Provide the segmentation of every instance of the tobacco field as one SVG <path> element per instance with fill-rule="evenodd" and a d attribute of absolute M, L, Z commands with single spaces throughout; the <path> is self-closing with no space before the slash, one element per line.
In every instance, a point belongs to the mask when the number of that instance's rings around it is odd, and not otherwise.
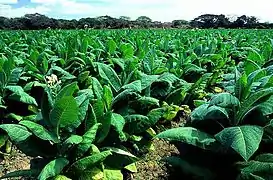
<path fill-rule="evenodd" d="M 155 139 L 163 140 L 175 146 L 179 153 L 174 156 L 161 157 L 163 162 L 179 174 L 180 179 L 212 180 L 225 179 L 252 180 L 273 180 L 273 30 L 226 30 L 222 29 L 210 30 L 91 30 L 81 30 L 6 31 L 0 31 L 0 138 L 1 156 L 8 156 L 15 148 L 25 155 L 39 160 L 39 166 L 7 173 L 2 178 L 26 177 L 41 180 L 124 180 L 126 175 L 136 173 L 139 169 L 137 162 L 141 160 L 143 155 L 156 150 L 153 143 Z"/>

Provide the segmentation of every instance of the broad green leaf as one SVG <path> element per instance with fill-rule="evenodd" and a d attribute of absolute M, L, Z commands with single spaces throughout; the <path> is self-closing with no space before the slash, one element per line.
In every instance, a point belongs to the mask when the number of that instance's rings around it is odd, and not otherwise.
<path fill-rule="evenodd" d="M 235 78 L 235 84 L 234 88 L 235 96 L 241 101 L 245 100 L 244 99 L 247 95 L 249 91 L 248 87 L 247 86 L 247 78 L 246 74 L 240 75 L 238 71 L 235 72 L 237 72 Z"/>
<path fill-rule="evenodd" d="M 123 180 L 123 173 L 122 175 L 121 170 L 111 169 L 106 169 L 108 168 L 104 169 L 104 179 L 107 180 Z"/>
<path fill-rule="evenodd" d="M 108 41 L 108 52 L 111 54 L 113 54 L 115 51 L 117 47 L 117 46 L 114 40 L 112 39 Z"/>
<path fill-rule="evenodd" d="M 141 106 L 153 106 L 151 105 L 159 107 L 159 100 L 155 98 L 151 97 L 142 97 L 136 100 L 139 104 Z"/>
<path fill-rule="evenodd" d="M 159 77 L 158 75 L 150 75 L 142 74 L 141 81 L 141 90 L 143 90 L 150 86 L 151 86 L 152 83 L 156 81 Z"/>
<path fill-rule="evenodd" d="M 256 104 L 259 101 L 263 98 L 273 94 L 273 88 L 271 87 L 272 88 L 268 88 L 260 90 L 251 94 L 246 100 L 241 103 L 241 107 L 237 113 L 235 119 L 239 122 L 243 120 L 243 119 L 250 111 Z"/>
<path fill-rule="evenodd" d="M 197 129 L 190 127 L 178 127 L 180 128 L 175 128 L 164 131 L 160 133 L 155 137 L 163 139 L 170 141 L 179 141 L 185 143 L 204 149 L 210 149 L 210 147 L 213 143 L 217 142 L 216 141 L 213 136 L 210 135 Z"/>
<path fill-rule="evenodd" d="M 115 91 L 116 92 L 118 92 L 120 90 L 121 86 L 121 81 L 117 74 L 116 73 L 112 68 L 105 64 L 99 63 L 97 63 L 100 77 L 107 81 L 112 87 Z"/>
<path fill-rule="evenodd" d="M 210 119 L 214 120 L 219 119 L 229 119 L 229 115 L 226 109 L 221 107 L 215 106 L 211 106 L 207 109 L 204 119 Z"/>
<path fill-rule="evenodd" d="M 111 109 L 113 98 L 113 94 L 110 87 L 106 86 L 104 86 L 103 89 L 103 97 L 105 104 L 107 110 L 110 111 Z"/>
<path fill-rule="evenodd" d="M 93 167 L 99 163 L 103 162 L 105 159 L 106 158 L 112 154 L 110 151 L 104 151 L 100 153 L 99 153 L 89 156 L 86 157 L 79 160 L 74 163 L 69 167 L 68 171 L 74 174 L 80 174 L 84 172 L 84 171 L 89 169 Z"/>
<path fill-rule="evenodd" d="M 77 84 L 77 82 L 74 82 L 62 88 L 61 90 L 56 97 L 56 101 L 55 99 L 56 102 L 64 97 L 71 96 L 75 93 L 75 91 L 79 90 L 79 88 Z"/>
<path fill-rule="evenodd" d="M 142 88 L 141 85 L 141 81 L 139 80 L 135 80 L 137 81 L 134 81 L 130 83 L 123 86 L 122 85 L 122 89 L 128 89 L 132 90 L 136 92 L 141 92 Z"/>
<path fill-rule="evenodd" d="M 91 77 L 92 81 L 92 88 L 96 98 L 98 99 L 102 99 L 103 93 L 103 88 L 99 81 L 95 78 L 93 77 Z"/>
<path fill-rule="evenodd" d="M 54 177 L 58 175 L 62 172 L 63 168 L 69 164 L 69 161 L 67 159 L 63 158 L 58 158 L 60 159 L 56 159 L 50 162 L 45 166 L 41 172 L 38 177 L 39 180 L 48 180 L 46 179 L 50 178 Z"/>
<path fill-rule="evenodd" d="M 80 174 L 79 180 L 103 180 L 104 178 L 104 174 L 102 170 L 96 167 L 95 167 L 91 169 L 89 169 L 85 171 Z"/>
<path fill-rule="evenodd" d="M 125 119 L 120 114 L 112 113 L 111 122 L 111 124 L 114 128 L 119 134 L 120 139 L 125 139 L 125 134 L 124 136 L 123 130 L 125 123 Z"/>
<path fill-rule="evenodd" d="M 89 106 L 87 113 L 87 117 L 85 121 L 85 129 L 86 131 L 90 129 L 91 127 L 97 123 L 97 118 L 94 110 L 92 105 L 90 103 Z"/>
<path fill-rule="evenodd" d="M 133 115 L 126 116 L 125 119 L 125 131 L 128 133 L 133 134 L 143 132 L 150 127 L 149 124 L 149 118 L 146 116 L 141 115 L 137 114 L 131 114 Z"/>
<path fill-rule="evenodd" d="M 80 143 L 77 147 L 76 154 L 77 152 L 77 157 L 81 157 L 90 149 L 91 145 L 94 141 L 96 137 L 97 132 L 99 128 L 102 125 L 98 123 L 96 124 L 87 131 L 82 137 L 83 140 Z"/>
<path fill-rule="evenodd" d="M 0 124 L 0 128 L 5 131 L 6 131 L 11 140 L 12 141 L 16 143 L 19 143 L 25 140 L 31 136 L 32 134 L 33 133 L 29 132 L 27 128 L 21 125 L 13 124 L 2 124 L 1 126 Z"/>
<path fill-rule="evenodd" d="M 0 178 L 1 179 L 15 178 L 18 177 L 24 177 L 28 178 L 33 177 L 37 177 L 39 175 L 40 171 L 41 170 L 32 169 L 30 170 L 20 170 L 8 173 L 1 177 Z"/>
<path fill-rule="evenodd" d="M 55 129 L 57 136 L 59 133 L 59 128 L 63 128 L 72 129 L 77 128 L 81 123 L 78 117 L 78 111 L 79 111 L 76 100 L 72 97 L 66 96 L 68 97 L 64 97 L 55 103 L 53 108 L 50 113 L 50 121 L 53 126 Z"/>
<path fill-rule="evenodd" d="M 272 114 L 273 114 L 273 96 L 269 96 L 271 97 L 269 98 L 265 101 L 258 105 L 257 109 L 261 111 L 265 117 L 266 116 Z"/>
<path fill-rule="evenodd" d="M 132 154 L 124 148 L 124 150 L 122 149 L 111 147 L 106 147 L 102 149 L 105 150 L 109 150 L 112 154 L 112 155 L 107 157 L 104 162 L 108 166 L 117 169 L 121 169 L 128 165 L 129 165 L 136 162 L 136 161 L 140 160 L 140 159 L 136 157 L 136 156 Z"/>
<path fill-rule="evenodd" d="M 25 92 L 24 91 L 22 87 L 18 86 L 6 86 L 6 90 L 7 89 L 14 93 L 14 94 L 10 96 L 10 98 L 21 102 L 29 104 L 33 104 L 37 106 L 38 106 L 36 100 Z"/>
<path fill-rule="evenodd" d="M 124 167 L 125 169 L 133 173 L 136 173 L 137 172 L 137 168 L 136 163 L 131 163 L 133 164 L 130 164 Z"/>
<path fill-rule="evenodd" d="M 52 141 L 56 143 L 59 142 L 58 138 L 53 134 L 43 127 L 43 126 L 31 121 L 27 121 L 25 120 L 18 123 L 26 127 L 36 136 L 43 140 L 45 140 Z"/>
<path fill-rule="evenodd" d="M 68 80 L 76 79 L 76 77 L 63 69 L 62 68 L 57 66 L 53 66 L 52 68 L 51 66 L 51 70 L 57 71 L 58 72 L 62 74 L 63 75 L 60 79 L 63 81 Z"/>
<path fill-rule="evenodd" d="M 217 105 L 218 106 L 225 108 L 238 107 L 240 105 L 240 101 L 234 96 L 228 93 L 222 93 L 218 94 L 212 97 L 212 98 L 209 102 L 209 106 Z"/>
<path fill-rule="evenodd" d="M 89 100 L 86 94 L 82 94 L 82 95 L 76 97 L 75 99 L 77 103 L 79 109 L 78 114 L 79 120 L 82 122 L 85 118 L 88 110 Z"/>
<path fill-rule="evenodd" d="M 216 140 L 218 141 L 225 146 L 225 147 L 234 149 L 240 156 L 244 158 L 245 161 L 248 161 L 251 157 L 257 150 L 262 139 L 263 133 L 263 128 L 258 126 L 251 126 L 247 125 L 245 126 L 241 126 L 226 128 L 217 134 L 215 136 Z"/>
<path fill-rule="evenodd" d="M 245 69 L 244 67 L 247 76 L 253 72 L 261 68 L 260 67 L 258 64 L 251 60 L 246 60 L 244 63 L 244 65 Z"/>
<path fill-rule="evenodd" d="M 104 142 L 102 141 L 106 138 L 110 131 L 111 125 L 112 116 L 112 112 L 108 112 L 101 118 L 103 119 L 98 119 L 98 123 L 101 123 L 102 125 L 98 133 L 98 138 L 97 142 L 99 143 Z"/>
<path fill-rule="evenodd" d="M 63 154 L 71 148 L 72 146 L 80 144 L 83 140 L 83 138 L 81 136 L 77 135 L 72 135 L 64 141 L 61 145 L 60 152 L 64 153 Z"/>

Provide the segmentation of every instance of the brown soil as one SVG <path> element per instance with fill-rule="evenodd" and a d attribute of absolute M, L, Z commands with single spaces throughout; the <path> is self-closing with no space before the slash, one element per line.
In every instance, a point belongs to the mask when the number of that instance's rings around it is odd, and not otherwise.
<path fill-rule="evenodd" d="M 29 169 L 30 167 L 30 159 L 32 159 L 28 157 L 19 151 L 15 149 L 13 149 L 10 155 L 2 157 L 0 157 L 0 176 L 2 176 L 10 172 L 17 171 L 15 170 L 20 170 Z M 12 178 L 15 179 L 17 178 Z"/>
<path fill-rule="evenodd" d="M 164 180 L 171 179 L 170 177 L 170 173 L 165 163 L 161 161 L 163 157 L 166 157 L 177 154 L 179 153 L 175 146 L 171 144 L 166 141 L 160 140 L 154 140 L 154 144 L 155 150 L 145 155 L 145 156 L 141 161 L 137 162 L 137 164 L 138 172 L 130 175 L 130 178 L 126 178 L 129 180 L 158 180 Z"/>

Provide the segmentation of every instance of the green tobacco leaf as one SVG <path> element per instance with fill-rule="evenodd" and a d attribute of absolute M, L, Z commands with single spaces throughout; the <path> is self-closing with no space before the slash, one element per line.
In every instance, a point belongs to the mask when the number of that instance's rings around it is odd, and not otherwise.
<path fill-rule="evenodd" d="M 97 123 L 97 120 L 95 112 L 92 105 L 90 103 L 89 106 L 87 113 L 87 117 L 85 121 L 85 129 L 86 131 L 90 129 L 91 127 Z"/>
<path fill-rule="evenodd" d="M 165 139 L 169 141 L 179 141 L 185 143 L 204 149 L 210 149 L 210 146 L 216 142 L 216 140 L 210 135 L 197 129 L 190 127 L 178 127 L 180 128 L 175 128 L 167 130 L 158 134 L 156 137 L 158 138 Z"/>
<path fill-rule="evenodd" d="M 207 109 L 204 119 L 210 119 L 214 120 L 219 119 L 229 119 L 229 115 L 225 108 L 220 107 L 216 106 L 211 106 Z"/>
<path fill-rule="evenodd" d="M 135 80 L 137 81 L 134 81 L 130 83 L 123 86 L 122 85 L 122 89 L 128 89 L 132 90 L 136 92 L 141 92 L 142 88 L 141 85 L 141 81 L 139 80 Z"/>
<path fill-rule="evenodd" d="M 53 66 L 52 68 L 51 66 L 51 70 L 53 70 L 57 71 L 63 75 L 64 76 L 60 78 L 62 81 L 74 79 L 76 79 L 76 77 L 63 69 L 57 66 Z"/>
<path fill-rule="evenodd" d="M 76 153 L 77 155 L 77 157 L 81 157 L 90 149 L 91 145 L 94 141 L 95 140 L 98 129 L 98 128 L 102 125 L 98 123 L 96 124 L 87 131 L 82 137 L 83 140 L 82 141 L 77 147 Z"/>
<path fill-rule="evenodd" d="M 103 180 L 104 178 L 104 174 L 102 170 L 100 168 L 94 167 L 95 168 L 89 169 L 85 171 L 80 174 L 79 180 Z"/>
<path fill-rule="evenodd" d="M 98 123 L 101 123 L 102 125 L 98 133 L 98 138 L 97 142 L 99 143 L 103 142 L 103 141 L 107 136 L 110 130 L 112 117 L 112 112 L 107 112 L 103 117 L 102 119 L 98 119 Z"/>
<path fill-rule="evenodd" d="M 114 128 L 119 134 L 120 139 L 124 139 L 125 137 L 123 136 L 125 136 L 123 132 L 123 130 L 125 123 L 125 119 L 120 114 L 112 113 L 111 122 L 111 124 Z"/>
<path fill-rule="evenodd" d="M 104 180 L 123 180 L 123 173 L 122 175 L 121 170 L 111 169 L 106 169 L 108 168 L 104 169 Z"/>
<path fill-rule="evenodd" d="M 92 81 L 92 88 L 96 98 L 98 99 L 102 99 L 103 93 L 103 88 L 99 81 L 95 78 L 93 77 L 91 77 Z"/>
<path fill-rule="evenodd" d="M 68 149 L 75 145 L 76 145 L 80 144 L 83 140 L 84 139 L 80 136 L 76 135 L 72 135 L 64 141 L 61 146 L 60 152 L 64 154 Z"/>
<path fill-rule="evenodd" d="M 79 109 L 78 116 L 80 121 L 82 122 L 85 118 L 88 110 L 89 100 L 86 94 L 83 94 L 75 98 L 76 101 Z"/>
<path fill-rule="evenodd" d="M 59 142 L 58 138 L 53 134 L 43 127 L 43 126 L 31 121 L 27 121 L 25 120 L 18 123 L 26 127 L 36 136 L 43 140 L 45 140 L 52 141 L 56 143 Z"/>
<path fill-rule="evenodd" d="M 260 67 L 258 64 L 251 60 L 246 60 L 244 63 L 244 68 L 247 76 L 251 73 L 261 68 Z"/>
<path fill-rule="evenodd" d="M 153 106 L 151 105 L 159 107 L 160 106 L 159 104 L 159 100 L 155 98 L 151 97 L 142 97 L 136 100 L 139 104 L 141 106 Z"/>
<path fill-rule="evenodd" d="M 139 98 L 142 97 L 131 89 L 127 89 L 123 91 L 116 96 L 115 97 L 113 101 L 113 104 L 117 103 L 117 102 L 125 100 L 130 99 L 132 100 L 137 98 L 138 96 Z"/>
<path fill-rule="evenodd" d="M 78 77 L 79 82 L 81 82 L 81 83 L 88 79 L 88 77 L 90 73 L 89 71 L 83 71 L 85 72 L 81 72 Z"/>
<path fill-rule="evenodd" d="M 43 169 L 39 175 L 38 179 L 41 180 L 48 180 L 46 179 L 51 178 L 58 175 L 62 172 L 63 168 L 69 164 L 69 161 L 67 159 L 63 158 L 58 158 L 60 159 L 56 159 L 47 164 Z"/>
<path fill-rule="evenodd" d="M 106 86 L 104 86 L 103 89 L 103 97 L 105 104 L 107 110 L 110 111 L 111 109 L 113 98 L 113 94 L 110 87 Z"/>
<path fill-rule="evenodd" d="M 250 126 L 246 125 L 248 126 L 242 126 L 226 128 L 217 134 L 215 136 L 216 140 L 218 141 L 226 147 L 234 149 L 237 153 L 247 161 L 257 150 L 262 139 L 263 133 L 263 128 L 258 126 Z"/>
<path fill-rule="evenodd" d="M 105 64 L 99 63 L 97 63 L 100 77 L 107 81 L 117 93 L 120 90 L 121 86 L 121 81 L 117 74 L 116 73 L 112 68 Z"/>
<path fill-rule="evenodd" d="M 0 178 L 1 179 L 15 178 L 18 177 L 24 177 L 28 178 L 33 177 L 37 177 L 39 175 L 40 171 L 41 170 L 32 169 L 30 170 L 20 170 L 8 173 L 1 177 Z"/>
<path fill-rule="evenodd" d="M 123 56 L 121 56 L 125 59 L 128 59 L 133 58 L 134 54 L 134 49 L 132 45 L 130 44 L 123 44 L 123 46 L 121 46 L 121 48 Z"/>
<path fill-rule="evenodd" d="M 104 114 L 104 104 L 102 100 L 98 100 L 94 103 L 93 108 L 96 118 L 97 122 L 100 123 L 98 122 L 102 121 Z"/>
<path fill-rule="evenodd" d="M 124 167 L 125 169 L 133 173 L 136 173 L 137 172 L 137 168 L 136 163 L 131 163 L 133 164 L 130 164 Z"/>
<path fill-rule="evenodd" d="M 251 94 L 246 100 L 241 103 L 241 107 L 239 111 L 237 113 L 235 118 L 238 122 L 242 121 L 245 116 L 252 110 L 254 105 L 256 105 L 257 102 L 263 98 L 267 97 L 268 96 L 273 94 L 273 88 L 271 87 L 272 88 L 268 88 L 260 90 L 257 92 Z"/>
<path fill-rule="evenodd" d="M 270 98 L 258 105 L 257 109 L 262 112 L 264 116 L 266 116 L 272 114 L 273 114 L 273 96 L 270 96 Z"/>
<path fill-rule="evenodd" d="M 117 169 L 121 169 L 128 165 L 129 165 L 136 162 L 136 161 L 141 160 L 129 152 L 128 151 L 117 148 L 111 147 L 106 147 L 102 149 L 105 150 L 110 150 L 112 154 L 112 155 L 107 157 L 104 162 L 108 166 Z"/>
<path fill-rule="evenodd" d="M 91 156 L 86 157 L 79 160 L 72 164 L 68 170 L 70 172 L 74 174 L 80 174 L 84 172 L 84 171 L 89 169 L 93 167 L 99 163 L 103 162 L 105 159 L 106 158 L 112 154 L 110 151 L 103 151 L 103 152 L 95 154 Z"/>
<path fill-rule="evenodd" d="M 209 108 L 209 104 L 204 104 L 194 109 L 191 114 L 191 119 L 192 121 L 199 120 L 204 120 L 206 116 L 208 108 Z"/>
<path fill-rule="evenodd" d="M 18 83 L 20 79 L 21 73 L 22 75 L 23 68 L 16 68 L 12 70 L 9 80 L 9 84 L 14 84 L 14 85 Z"/>
<path fill-rule="evenodd" d="M 79 90 L 79 88 L 77 84 L 77 82 L 74 82 L 62 88 L 61 90 L 56 97 L 56 101 L 55 99 L 56 102 L 64 97 L 71 96 L 75 93 L 75 91 Z"/>
<path fill-rule="evenodd" d="M 252 179 L 263 179 L 261 180 L 270 179 L 273 175 L 273 155 L 271 154 L 262 154 L 258 156 L 253 160 L 248 162 L 242 163 L 241 174 L 239 175 L 239 179 L 243 180 Z"/>
<path fill-rule="evenodd" d="M 53 101 L 52 92 L 50 88 L 45 88 L 45 92 L 43 93 L 41 105 L 41 112 L 44 120 L 47 126 L 51 127 L 50 116 L 49 118 L 50 114 L 51 113 L 49 113 L 53 106 Z"/>
<path fill-rule="evenodd" d="M 209 102 L 209 106 L 211 106 L 215 105 L 225 108 L 230 108 L 236 106 L 236 107 L 240 105 L 240 101 L 234 96 L 228 93 L 222 93 L 218 94 L 212 97 L 212 98 Z"/>
<path fill-rule="evenodd" d="M 125 117 L 125 123 L 126 121 L 125 130 L 126 132 L 132 134 L 138 133 L 146 131 L 146 130 L 150 127 L 146 128 L 147 124 L 149 124 L 149 118 L 146 116 L 135 114 L 131 115 L 129 115 Z"/>
<path fill-rule="evenodd" d="M 108 52 L 111 54 L 113 54 L 115 51 L 117 47 L 117 46 L 114 40 L 112 39 L 110 40 L 109 40 L 107 44 L 108 44 Z"/>
<path fill-rule="evenodd" d="M 158 81 L 159 76 L 157 75 L 150 75 L 142 74 L 141 81 L 141 90 L 143 90 L 150 86 L 151 86 L 151 84 L 155 82 L 157 79 Z"/>
<path fill-rule="evenodd" d="M 8 133 L 8 135 L 13 142 L 18 143 L 23 141 L 30 137 L 32 134 L 33 133 L 29 132 L 27 128 L 21 125 L 11 124 L 2 124 L 1 126 L 0 124 L 0 128 Z"/>
<path fill-rule="evenodd" d="M 239 76 L 239 78 L 238 79 L 236 79 L 234 89 L 235 95 L 240 101 L 243 101 L 247 96 L 249 92 L 249 88 L 247 87 L 248 83 L 247 80 L 247 76 L 248 75 L 244 74 L 240 76 L 239 75 L 239 73 L 237 73 L 236 76 L 236 78 Z"/>
<path fill-rule="evenodd" d="M 33 104 L 37 106 L 38 106 L 36 100 L 25 92 L 24 91 L 22 87 L 20 86 L 6 86 L 6 90 L 7 89 L 14 93 L 13 95 L 9 96 L 9 98 L 25 103 L 29 104 Z"/>
<path fill-rule="evenodd" d="M 72 97 L 66 96 L 68 97 L 64 97 L 55 103 L 53 108 L 51 112 L 50 113 L 50 121 L 54 128 L 55 128 L 57 135 L 59 134 L 59 128 L 63 128 L 72 129 L 77 128 L 81 123 L 81 122 L 78 117 L 78 111 L 79 111 L 76 100 Z"/>

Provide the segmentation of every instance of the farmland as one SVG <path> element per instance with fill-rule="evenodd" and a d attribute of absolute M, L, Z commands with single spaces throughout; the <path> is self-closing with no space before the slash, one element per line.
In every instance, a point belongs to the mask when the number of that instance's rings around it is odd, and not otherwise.
<path fill-rule="evenodd" d="M 241 179 L 272 179 L 273 155 L 272 149 L 273 141 L 273 30 L 200 30 L 196 29 L 186 30 L 87 30 L 4 31 L 0 31 L 0 145 L 3 156 L 9 156 L 15 148 L 27 156 L 37 160 L 40 164 L 29 169 L 6 174 L 3 178 L 23 176 L 41 180 L 51 179 L 60 180 L 70 179 L 119 180 L 125 179 L 125 175 L 134 174 L 140 168 L 138 162 L 142 160 L 144 155 L 150 152 L 157 152 L 153 142 L 159 139 L 174 145 L 178 151 L 177 155 L 161 157 L 163 161 L 186 179 Z"/>

